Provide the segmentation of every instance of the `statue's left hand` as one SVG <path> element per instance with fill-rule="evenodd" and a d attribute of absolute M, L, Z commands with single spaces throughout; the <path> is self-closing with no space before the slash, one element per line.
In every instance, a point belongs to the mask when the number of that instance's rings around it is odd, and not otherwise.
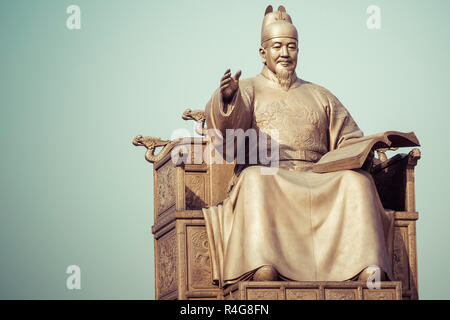
<path fill-rule="evenodd" d="M 362 169 L 367 170 L 365 171 L 371 172 L 373 164 L 374 156 L 374 152 L 375 151 L 371 150 L 368 155 L 362 167 Z"/>

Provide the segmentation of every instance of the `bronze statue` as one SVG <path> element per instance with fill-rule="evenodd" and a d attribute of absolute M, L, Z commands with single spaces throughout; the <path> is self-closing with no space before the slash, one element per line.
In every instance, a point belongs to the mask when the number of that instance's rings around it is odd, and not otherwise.
<path fill-rule="evenodd" d="M 248 165 L 241 171 L 233 188 L 223 203 L 203 209 L 211 254 L 213 278 L 223 286 L 247 279 L 262 280 L 328 281 L 365 280 L 372 275 L 369 266 L 375 265 L 381 269 L 384 277 L 392 279 L 392 271 L 387 249 L 390 240 L 393 220 L 384 210 L 371 175 L 362 169 L 339 171 L 319 174 L 312 172 L 312 166 L 327 152 L 340 148 L 353 139 L 361 138 L 363 134 L 347 110 L 331 92 L 320 86 L 298 78 L 295 72 L 298 52 L 298 33 L 284 7 L 280 6 L 275 13 L 270 5 L 266 10 L 262 26 L 260 55 L 264 66 L 262 72 L 256 77 L 240 80 L 240 69 L 232 78 L 230 69 L 226 71 L 220 82 L 220 87 L 213 95 L 206 107 L 206 121 L 208 129 L 215 129 L 225 138 L 227 129 L 251 129 L 270 135 L 270 130 L 278 130 L 277 142 L 279 146 L 279 170 L 273 175 L 262 175 L 260 165 Z"/>
<path fill-rule="evenodd" d="M 415 204 L 414 169 L 421 156 L 418 149 L 388 158 L 385 151 L 399 147 L 420 145 L 414 134 L 389 131 L 365 137 L 350 114 L 337 98 L 325 88 L 297 77 L 298 33 L 284 7 L 280 6 L 276 12 L 268 5 L 264 15 L 259 52 L 264 65 L 261 73 L 255 77 L 241 80 L 241 70 L 233 75 L 228 68 L 204 110 L 186 109 L 181 118 L 196 121 L 195 130 L 201 137 L 187 137 L 170 140 L 138 135 L 133 141 L 133 145 L 146 147 L 145 159 L 154 164 L 154 224 L 151 230 L 155 237 L 155 287 L 156 299 L 417 299 L 417 264 L 415 224 L 418 217 Z M 372 278 L 380 287 L 372 288 Z M 156 155 L 155 148 L 162 148 Z M 373 157 L 376 150 L 379 159 Z"/>

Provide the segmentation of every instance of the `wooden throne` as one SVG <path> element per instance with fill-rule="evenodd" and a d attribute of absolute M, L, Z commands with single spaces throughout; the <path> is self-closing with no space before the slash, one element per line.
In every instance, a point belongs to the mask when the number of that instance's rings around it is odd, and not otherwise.
<path fill-rule="evenodd" d="M 189 138 L 172 141 L 149 137 L 137 136 L 133 141 L 134 145 L 147 147 L 146 159 L 154 165 L 154 224 L 152 228 L 154 239 L 156 299 L 325 299 L 418 299 L 417 273 L 416 234 L 415 226 L 418 216 L 415 206 L 414 169 L 420 156 L 420 150 L 414 149 L 408 154 L 397 154 L 388 160 L 383 149 L 377 150 L 378 158 L 374 162 L 372 174 L 384 207 L 391 210 L 394 217 L 394 236 L 388 248 L 391 257 L 395 281 L 382 282 L 379 289 L 368 288 L 365 283 L 353 281 L 345 282 L 259 282 L 247 281 L 238 283 L 222 290 L 212 282 L 208 240 L 202 211 L 202 207 L 216 205 L 226 198 L 228 184 L 233 175 L 234 164 L 214 164 L 208 165 L 202 161 L 207 142 L 200 138 Z M 183 115 L 183 119 L 197 121 L 196 131 L 203 135 L 204 111 L 192 111 L 188 109 Z M 172 154 L 192 161 L 181 161 L 177 164 L 172 161 Z M 162 147 L 161 151 L 155 156 L 156 147 Z"/>

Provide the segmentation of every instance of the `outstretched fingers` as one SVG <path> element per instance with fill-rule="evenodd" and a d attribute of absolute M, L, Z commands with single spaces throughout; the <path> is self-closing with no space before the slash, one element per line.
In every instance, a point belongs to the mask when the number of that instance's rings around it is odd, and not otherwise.
<path fill-rule="evenodd" d="M 229 87 L 229 83 L 226 84 L 222 85 L 221 84 L 220 90 L 222 91 L 227 88 Z"/>
<path fill-rule="evenodd" d="M 225 79 L 230 77 L 231 75 L 231 70 L 229 69 L 227 69 L 224 74 L 224 75 L 221 79 L 221 81 Z"/>
<path fill-rule="evenodd" d="M 240 71 L 239 69 L 234 76 L 235 77 L 233 77 L 235 81 L 238 81 L 242 73 L 241 69 Z"/>
<path fill-rule="evenodd" d="M 230 77 L 228 78 L 227 78 L 221 81 L 220 85 L 222 85 L 220 86 L 226 85 L 228 84 L 232 81 L 234 80 Z"/>

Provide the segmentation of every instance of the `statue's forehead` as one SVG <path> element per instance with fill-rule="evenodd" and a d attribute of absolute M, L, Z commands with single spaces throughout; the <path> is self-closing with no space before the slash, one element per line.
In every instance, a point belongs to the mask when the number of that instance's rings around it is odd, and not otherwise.
<path fill-rule="evenodd" d="M 290 37 L 276 37 L 269 40 L 267 41 L 271 44 L 276 43 L 286 43 L 284 44 L 291 43 L 297 43 L 297 39 Z"/>

